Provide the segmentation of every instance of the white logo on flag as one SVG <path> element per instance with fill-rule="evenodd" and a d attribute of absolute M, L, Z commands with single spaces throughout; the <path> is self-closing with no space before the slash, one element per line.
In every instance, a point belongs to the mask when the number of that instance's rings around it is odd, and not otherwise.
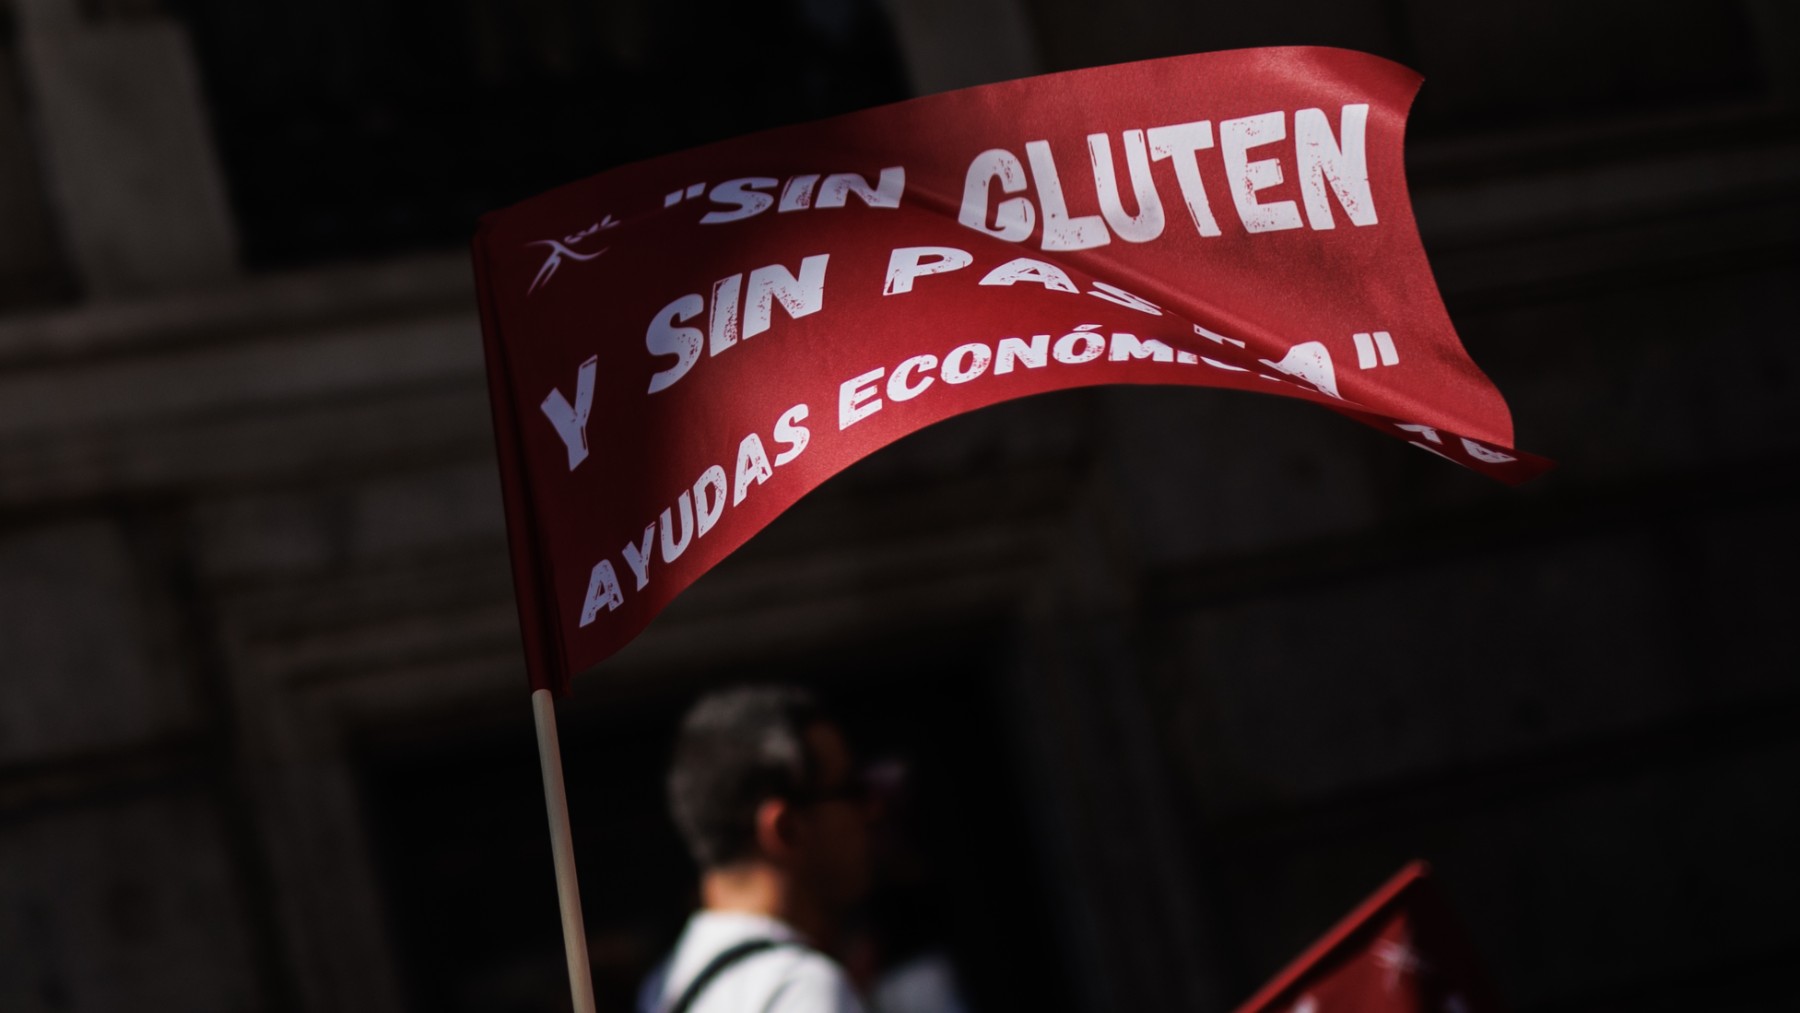
<path fill-rule="evenodd" d="M 1374 947 L 1374 959 L 1384 970 L 1384 982 L 1386 990 L 1391 992 L 1405 979 L 1418 976 L 1430 969 L 1428 964 L 1420 957 L 1412 945 L 1411 933 L 1403 929 L 1398 940 L 1379 940 Z"/>
<path fill-rule="evenodd" d="M 545 284 L 561 265 L 565 257 L 578 261 L 591 261 L 610 249 L 604 248 L 587 253 L 579 252 L 572 247 L 603 230 L 615 227 L 621 224 L 608 213 L 602 220 L 584 229 L 557 239 L 538 240 L 527 243 L 527 247 L 547 247 L 550 251 L 528 290 L 528 295 L 532 294 Z"/>

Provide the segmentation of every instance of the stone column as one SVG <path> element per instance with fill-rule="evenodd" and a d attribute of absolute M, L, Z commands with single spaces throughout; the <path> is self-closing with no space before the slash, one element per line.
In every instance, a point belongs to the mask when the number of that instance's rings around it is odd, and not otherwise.
<path fill-rule="evenodd" d="M 895 30 L 913 93 L 922 95 L 1036 74 L 1042 67 L 1028 17 L 1020 0 L 886 0 L 885 6 Z"/>
<path fill-rule="evenodd" d="M 39 166 L 73 272 L 86 297 L 103 300 L 213 285 L 230 278 L 236 271 L 236 236 L 192 53 L 183 30 L 170 19 L 152 18 L 105 24 L 86 23 L 73 0 L 15 0 L 15 15 L 23 83 L 38 140 Z"/>

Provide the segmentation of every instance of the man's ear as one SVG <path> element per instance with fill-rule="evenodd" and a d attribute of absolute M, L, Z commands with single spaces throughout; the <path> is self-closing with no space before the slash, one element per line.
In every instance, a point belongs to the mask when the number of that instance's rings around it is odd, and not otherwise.
<path fill-rule="evenodd" d="M 785 861 L 792 852 L 795 832 L 793 807 L 787 800 L 776 798 L 765 799 L 758 807 L 755 816 L 755 829 L 756 841 L 760 851 L 769 858 L 778 862 Z"/>

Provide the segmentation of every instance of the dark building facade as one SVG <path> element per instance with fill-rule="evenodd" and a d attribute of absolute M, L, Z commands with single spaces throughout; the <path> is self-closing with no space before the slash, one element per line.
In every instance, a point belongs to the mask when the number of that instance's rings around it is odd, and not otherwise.
<path fill-rule="evenodd" d="M 205 0 L 7 0 L 0 54 L 0 1009 L 246 1011 L 553 1010 L 567 1003 L 465 242 L 476 213 L 607 165 L 744 130 L 988 80 L 1172 53 L 1294 42 L 1348 46 L 1395 57 L 1427 75 L 1409 134 L 1409 176 L 1427 249 L 1464 342 L 1512 403 L 1521 446 L 1561 461 L 1549 477 L 1509 490 L 1308 407 L 1213 391 L 1096 389 L 1007 404 L 918 433 L 834 479 L 693 588 L 631 648 L 578 683 L 563 729 L 594 962 L 602 993 L 619 1005 L 680 920 L 691 875 L 660 809 L 660 770 L 675 715 L 702 688 L 744 678 L 799 678 L 834 699 L 872 752 L 904 755 L 919 774 L 939 931 L 981 1009 L 1226 1011 L 1408 858 L 1430 858 L 1503 992 L 1520 1011 L 1784 1010 L 1796 947 L 1800 694 L 1789 642 L 1800 442 L 1800 19 L 1781 1 L 1456 5 L 1404 0 L 1249 5 L 992 0 L 794 0 L 751 10 L 581 0 L 245 4 Z"/>

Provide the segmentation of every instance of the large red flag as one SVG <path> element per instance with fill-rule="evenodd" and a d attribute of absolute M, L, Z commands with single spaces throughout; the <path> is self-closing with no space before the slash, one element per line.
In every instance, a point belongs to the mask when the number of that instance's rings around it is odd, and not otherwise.
<path fill-rule="evenodd" d="M 1239 1008 L 1235 1013 L 1498 1013 L 1500 1007 L 1455 919 L 1436 891 L 1424 862 L 1412 862 Z"/>
<path fill-rule="evenodd" d="M 616 652 L 688 585 L 813 487 L 863 456 L 935 421 L 996 402 L 1046 391 L 1107 383 L 1178 384 L 1262 391 L 1323 405 L 1465 466 L 1516 483 L 1548 465 L 1512 448 L 1511 418 L 1500 395 L 1464 352 L 1438 296 L 1409 207 L 1401 157 L 1406 113 L 1420 79 L 1410 70 L 1366 54 L 1315 47 L 1212 53 L 1058 74 L 953 92 L 749 136 L 618 168 L 484 217 L 474 251 L 517 586 L 533 685 L 565 691 L 569 677 Z M 1254 433 L 1169 433 L 1174 440 L 1254 439 Z"/>

